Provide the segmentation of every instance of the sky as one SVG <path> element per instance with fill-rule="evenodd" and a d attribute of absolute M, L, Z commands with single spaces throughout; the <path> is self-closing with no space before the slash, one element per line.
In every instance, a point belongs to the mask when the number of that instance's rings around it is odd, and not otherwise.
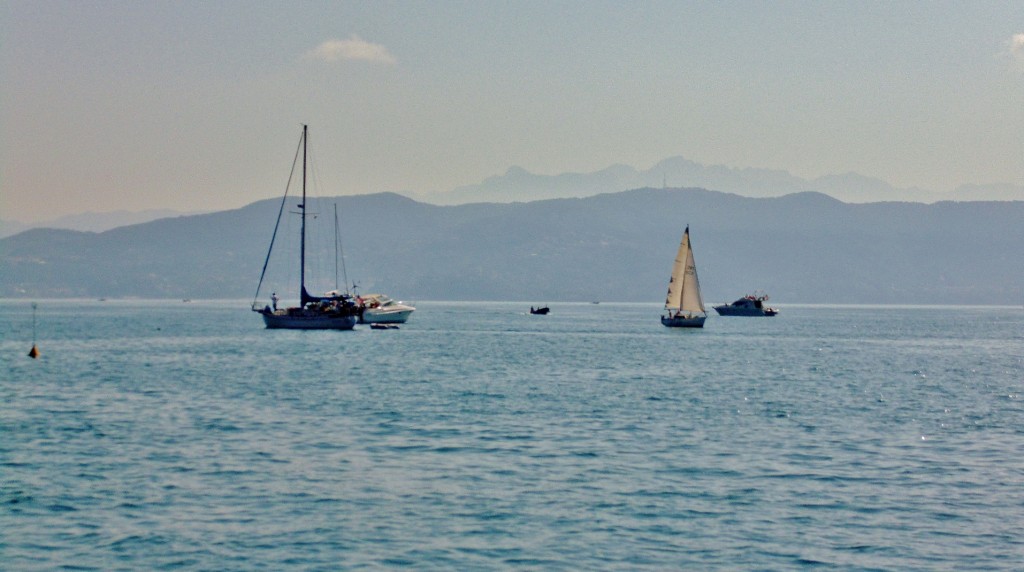
<path fill-rule="evenodd" d="M 303 123 L 308 124 L 321 194 L 338 195 L 392 191 L 412 196 L 474 184 L 516 165 L 538 174 L 596 171 L 617 163 L 645 170 L 667 157 L 680 156 L 703 164 L 779 169 L 807 178 L 854 172 L 901 186 L 948 192 L 962 184 L 1024 184 L 1024 2 L 946 1 L 537 1 L 522 0 L 317 2 L 0 0 L 0 219 L 34 222 L 76 213 L 169 208 L 182 211 L 223 210 L 282 195 Z"/>

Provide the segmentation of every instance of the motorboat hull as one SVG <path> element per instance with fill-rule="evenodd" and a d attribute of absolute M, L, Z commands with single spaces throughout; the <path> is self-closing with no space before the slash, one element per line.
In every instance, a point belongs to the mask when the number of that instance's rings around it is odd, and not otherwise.
<path fill-rule="evenodd" d="M 365 309 L 359 323 L 370 324 L 404 324 L 408 319 L 414 310 L 412 309 L 391 310 Z"/>
<path fill-rule="evenodd" d="M 763 309 L 748 307 L 721 306 L 713 307 L 720 316 L 742 316 L 759 317 L 763 316 L 768 317 L 776 315 L 777 311 L 771 308 Z"/>
<path fill-rule="evenodd" d="M 681 317 L 673 317 L 661 316 L 661 322 L 664 326 L 669 327 L 696 328 L 702 328 L 706 319 L 706 316 Z"/>

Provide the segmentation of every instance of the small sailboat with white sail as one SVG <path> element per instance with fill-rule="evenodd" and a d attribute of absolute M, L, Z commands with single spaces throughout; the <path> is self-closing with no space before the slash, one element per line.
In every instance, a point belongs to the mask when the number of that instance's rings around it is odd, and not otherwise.
<path fill-rule="evenodd" d="M 665 305 L 666 315 L 661 317 L 662 324 L 667 327 L 677 327 L 702 328 L 707 316 L 702 298 L 690 238 L 688 225 L 684 232 L 674 263 L 670 277 Z"/>
<path fill-rule="evenodd" d="M 358 308 L 351 296 L 336 290 L 321 296 L 310 295 L 306 288 L 306 227 L 308 206 L 306 192 L 307 169 L 308 127 L 304 124 L 300 144 L 302 152 L 302 201 L 297 205 L 301 218 L 299 307 L 277 308 L 278 298 L 276 292 L 272 295 L 273 307 L 267 305 L 259 309 L 256 301 L 263 283 L 288 195 L 287 188 L 282 201 L 270 246 L 251 309 L 261 315 L 268 329 L 323 329 L 350 330 L 354 328 L 358 318 Z M 294 161 L 298 162 L 298 152 Z M 291 171 L 295 171 L 295 163 Z"/>

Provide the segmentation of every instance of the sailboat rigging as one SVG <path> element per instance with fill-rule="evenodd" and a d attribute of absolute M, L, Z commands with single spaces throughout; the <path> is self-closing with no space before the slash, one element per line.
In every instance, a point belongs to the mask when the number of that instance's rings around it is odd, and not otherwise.
<path fill-rule="evenodd" d="M 684 232 L 674 263 L 669 282 L 668 291 L 665 304 L 666 315 L 661 317 L 662 324 L 668 327 L 679 327 L 702 328 L 707 316 L 702 297 L 690 240 L 688 225 Z"/>
<path fill-rule="evenodd" d="M 340 230 L 338 220 L 337 203 L 334 204 L 334 225 L 335 231 L 334 235 L 335 255 L 335 291 L 340 293 L 339 278 L 338 270 L 340 261 L 342 275 L 346 290 L 345 294 L 349 295 L 347 270 L 345 264 L 344 252 L 341 242 Z"/>
<path fill-rule="evenodd" d="M 287 188 L 282 201 L 274 231 L 252 305 L 252 310 L 262 315 L 267 329 L 329 329 L 348 330 L 353 329 L 357 321 L 358 309 L 352 297 L 336 290 L 323 296 L 313 296 L 308 293 L 305 278 L 306 262 L 307 176 L 308 125 L 304 125 L 300 142 L 302 154 L 302 198 L 298 206 L 301 221 L 300 242 L 300 279 L 299 306 L 280 309 L 276 307 L 276 292 L 274 296 L 274 307 L 266 306 L 259 308 L 257 302 L 274 244 L 287 197 Z M 292 173 L 289 177 L 289 187 L 298 159 L 297 151 L 293 162 Z"/>

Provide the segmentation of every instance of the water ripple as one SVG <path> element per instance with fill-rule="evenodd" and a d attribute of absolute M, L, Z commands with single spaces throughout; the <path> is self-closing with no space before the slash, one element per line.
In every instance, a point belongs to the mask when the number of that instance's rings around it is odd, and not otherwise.
<path fill-rule="evenodd" d="M 540 321 L 524 316 L 518 305 L 423 304 L 411 323 L 387 338 L 364 332 L 276 332 L 259 329 L 249 314 L 227 304 L 175 306 L 143 303 L 82 304 L 39 315 L 48 332 L 41 361 L 26 360 L 19 333 L 32 315 L 19 305 L 0 304 L 4 377 L 0 381 L 0 511 L 5 569 L 124 570 L 382 569 L 673 570 L 679 569 L 1020 570 L 1024 469 L 1023 315 L 992 317 L 997 310 L 963 308 L 938 313 L 907 309 L 790 308 L 774 322 L 710 319 L 705 331 L 682 338 L 660 326 L 654 307 L 610 304 L 568 306 Z"/>

